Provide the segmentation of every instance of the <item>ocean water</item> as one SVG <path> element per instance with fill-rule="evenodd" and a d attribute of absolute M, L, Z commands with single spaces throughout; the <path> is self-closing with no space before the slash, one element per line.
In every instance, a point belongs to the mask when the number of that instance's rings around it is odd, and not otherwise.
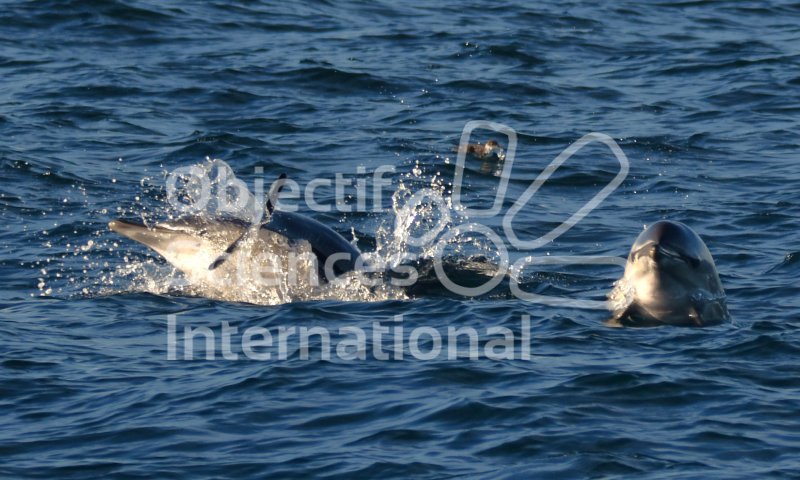
<path fill-rule="evenodd" d="M 415 5 L 410 2 L 110 1 L 4 2 L 0 14 L 0 269 L 0 477 L 14 478 L 800 478 L 800 305 L 796 283 L 800 269 L 800 4 L 791 1 L 527 2 L 458 2 Z M 251 190 L 285 172 L 302 187 L 317 179 L 366 179 L 372 193 L 374 170 L 393 166 L 379 203 L 364 211 L 342 211 L 357 198 L 337 208 L 334 188 L 319 188 L 316 200 L 333 208 L 321 213 L 298 201 L 299 209 L 389 263 L 408 250 L 408 239 L 449 216 L 441 236 L 467 221 L 486 225 L 502 239 L 512 261 L 529 256 L 624 256 L 643 226 L 664 218 L 684 222 L 700 234 L 715 257 L 733 320 L 711 328 L 612 329 L 602 325 L 610 313 L 570 302 L 601 302 L 623 270 L 616 265 L 530 266 L 521 274 L 523 289 L 567 302 L 526 301 L 510 293 L 508 281 L 473 299 L 428 284 L 408 293 L 336 289 L 326 294 L 240 302 L 197 295 L 157 254 L 108 230 L 107 223 L 120 216 L 152 223 L 172 217 L 165 182 L 177 168 L 204 164 L 206 158 L 223 160 Z M 409 332 L 416 328 L 506 328 L 521 338 L 529 321 L 530 339 L 514 343 L 514 359 L 416 358 L 324 359 L 322 340 L 312 336 L 309 358 L 291 341 L 283 358 L 251 359 L 235 344 L 229 361 L 218 347 L 209 361 L 197 342 L 193 361 L 169 356 L 170 317 L 181 327 L 208 327 L 220 346 L 222 321 L 238 329 L 291 327 L 358 328 L 374 333 L 374 322 Z M 591 131 L 608 135 L 621 147 L 630 167 L 621 184 L 566 233 L 532 250 L 508 242 L 502 218 L 556 155 Z M 557 227 L 613 181 L 622 167 L 611 151 L 597 142 L 577 152 L 556 171 L 513 219 L 515 235 L 530 242 Z M 469 121 L 491 121 L 512 127 L 518 140 L 506 193 L 498 195 L 502 163 L 466 158 L 460 199 L 469 208 L 487 208 L 500 197 L 501 214 L 489 217 L 470 216 L 451 202 L 459 140 Z M 474 238 L 449 248 L 457 279 L 474 276 L 463 264 L 482 255 L 492 264 L 499 247 Z M 444 207 L 403 210 L 405 200 L 427 187 Z M 498 140 L 511 152 L 508 136 L 478 128 L 470 141 Z M 391 348 L 395 338 L 370 339 L 368 348 Z M 423 337 L 422 351 L 434 347 L 432 337 Z"/>

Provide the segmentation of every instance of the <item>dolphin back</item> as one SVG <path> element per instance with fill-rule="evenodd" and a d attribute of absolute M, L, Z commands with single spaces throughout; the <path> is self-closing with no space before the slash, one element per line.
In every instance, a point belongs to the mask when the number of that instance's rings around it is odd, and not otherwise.
<path fill-rule="evenodd" d="M 275 210 L 270 219 L 262 228 L 269 230 L 287 237 L 291 241 L 308 241 L 318 261 L 318 265 L 321 275 L 325 276 L 324 267 L 332 255 L 338 254 L 331 262 L 333 273 L 337 276 L 355 269 L 357 258 L 361 255 L 360 251 L 338 233 L 325 225 L 311 218 L 295 213 Z M 334 279 L 326 278 L 330 281 Z"/>

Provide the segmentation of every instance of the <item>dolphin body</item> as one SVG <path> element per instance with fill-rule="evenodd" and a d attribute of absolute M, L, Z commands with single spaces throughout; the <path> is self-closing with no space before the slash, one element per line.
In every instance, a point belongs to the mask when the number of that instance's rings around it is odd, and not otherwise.
<path fill-rule="evenodd" d="M 238 285 L 269 281 L 271 285 L 281 284 L 281 277 L 286 277 L 287 264 L 276 268 L 275 262 L 287 262 L 290 252 L 300 256 L 311 257 L 312 262 L 295 264 L 295 275 L 310 279 L 310 286 L 330 281 L 339 276 L 354 269 L 361 254 L 358 249 L 332 229 L 313 219 L 294 213 L 275 210 L 268 222 L 260 226 L 251 248 L 239 248 L 219 269 L 208 268 L 217 257 L 248 228 L 255 228 L 246 222 L 234 218 L 211 220 L 200 217 L 186 217 L 149 227 L 137 222 L 119 219 L 108 223 L 111 230 L 145 245 L 160 254 L 173 266 L 184 273 L 190 283 L 201 285 L 214 296 L 231 297 Z"/>
<path fill-rule="evenodd" d="M 713 259 L 703 240 L 690 228 L 682 223 L 664 220 L 653 224 L 638 236 L 630 251 L 622 280 L 618 280 L 609 295 L 609 305 L 614 315 L 606 324 L 610 326 L 637 326 L 642 327 L 668 325 L 701 327 L 720 323 L 730 318 L 725 299 L 725 294 Z"/>

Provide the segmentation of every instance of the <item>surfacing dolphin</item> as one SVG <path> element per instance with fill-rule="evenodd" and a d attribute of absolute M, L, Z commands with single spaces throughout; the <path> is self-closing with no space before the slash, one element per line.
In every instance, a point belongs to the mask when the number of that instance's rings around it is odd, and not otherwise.
<path fill-rule="evenodd" d="M 613 311 L 613 317 L 606 323 L 611 326 L 652 326 L 669 325 L 698 327 L 717 324 L 729 319 L 723 288 L 711 254 L 701 238 L 690 228 L 682 223 L 664 220 L 653 224 L 638 236 L 631 249 L 622 279 L 618 280 L 609 295 L 609 302 Z"/>
<path fill-rule="evenodd" d="M 231 254 L 231 259 L 218 268 L 208 268 L 226 247 L 241 238 L 245 231 L 253 226 L 239 219 L 221 219 L 209 220 L 202 217 L 187 217 L 149 227 L 140 223 L 120 219 L 108 223 L 111 230 L 145 245 L 160 254 L 173 266 L 184 273 L 190 281 L 223 290 L 236 289 L 236 282 L 231 282 L 231 275 L 242 277 L 242 265 L 257 272 L 260 277 L 270 273 L 280 276 L 280 271 L 273 268 L 272 257 L 252 260 L 254 250 L 281 256 L 285 262 L 287 253 L 294 246 L 313 254 L 319 282 L 324 283 L 354 269 L 360 253 L 357 248 L 332 229 L 315 220 L 296 213 L 274 210 L 267 222 L 258 226 L 258 235 L 252 240 L 259 243 L 256 249 L 245 250 L 239 249 Z M 252 278 L 249 269 L 244 279 Z"/>

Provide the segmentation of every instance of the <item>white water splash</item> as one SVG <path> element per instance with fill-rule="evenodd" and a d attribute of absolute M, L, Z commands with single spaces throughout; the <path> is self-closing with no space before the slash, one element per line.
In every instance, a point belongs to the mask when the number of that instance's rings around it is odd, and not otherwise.
<path fill-rule="evenodd" d="M 331 282 L 320 285 L 308 280 L 315 266 L 310 261 L 310 246 L 304 242 L 284 248 L 282 262 L 290 254 L 310 262 L 297 264 L 295 276 L 279 275 L 277 284 L 263 289 L 264 262 L 256 261 L 262 253 L 274 249 L 259 239 L 244 242 L 237 251 L 235 275 L 228 272 L 222 283 L 192 279 L 149 250 L 145 256 L 133 253 L 141 248 L 130 240 L 119 237 L 103 228 L 93 233 L 84 245 L 68 245 L 70 251 L 62 256 L 59 269 L 69 277 L 67 283 L 46 274 L 39 279 L 38 288 L 42 296 L 89 296 L 136 292 L 144 292 L 160 295 L 186 295 L 265 305 L 311 300 L 376 301 L 406 298 L 405 291 L 384 280 L 377 285 L 364 283 L 364 277 L 354 272 L 343 275 Z M 388 270 L 415 260 L 430 258 L 437 249 L 442 236 L 455 226 L 466 221 L 464 215 L 453 209 L 447 185 L 438 174 L 426 175 L 418 165 L 398 180 L 398 185 L 392 197 L 392 210 L 381 214 L 380 223 L 375 235 L 376 250 L 362 253 L 375 271 Z M 221 160 L 208 160 L 189 168 L 198 168 L 211 180 L 209 201 L 193 215 L 209 221 L 225 216 L 250 222 L 262 212 L 263 186 L 256 184 L 253 192 L 234 173 L 228 164 Z M 141 180 L 142 197 L 157 201 L 154 208 L 142 202 L 126 211 L 116 209 L 119 216 L 137 217 L 147 225 L 173 221 L 186 216 L 186 212 L 167 201 L 162 189 L 149 176 Z M 482 252 L 491 251 L 491 246 L 477 238 L 452 238 L 448 243 L 449 255 L 462 255 L 470 249 Z M 190 176 L 179 178 L 182 203 L 190 205 L 201 196 L 203 186 Z M 228 243 L 221 241 L 203 254 L 197 262 L 207 262 L 223 252 Z M 84 263 L 78 270 L 65 264 L 68 256 L 80 258 Z"/>

